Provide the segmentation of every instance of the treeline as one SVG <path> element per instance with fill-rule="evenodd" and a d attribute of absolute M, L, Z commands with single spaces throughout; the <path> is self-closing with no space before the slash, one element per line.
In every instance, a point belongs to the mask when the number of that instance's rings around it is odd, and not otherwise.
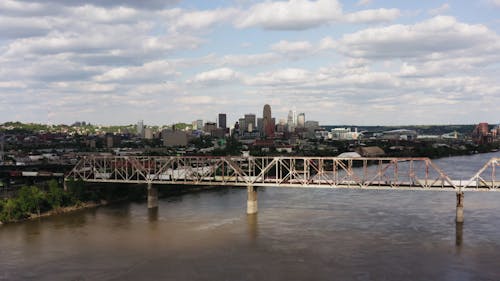
<path fill-rule="evenodd" d="M 28 218 L 34 214 L 39 215 L 42 213 L 66 207 L 74 206 L 78 207 L 84 202 L 99 202 L 102 200 L 110 201 L 124 198 L 135 199 L 142 197 L 145 192 L 140 188 L 129 188 L 125 186 L 112 186 L 100 187 L 84 186 L 83 181 L 73 181 L 67 182 L 68 191 L 65 191 L 56 180 L 50 180 L 47 185 L 42 187 L 34 186 L 24 186 L 18 190 L 16 197 L 5 199 L 0 199 L 0 222 L 4 223 L 18 221 Z"/>

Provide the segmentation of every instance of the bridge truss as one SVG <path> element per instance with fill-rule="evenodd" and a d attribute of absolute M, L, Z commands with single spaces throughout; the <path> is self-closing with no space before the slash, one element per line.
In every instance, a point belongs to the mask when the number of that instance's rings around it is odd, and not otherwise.
<path fill-rule="evenodd" d="M 337 188 L 358 188 L 393 189 L 397 188 L 414 189 L 452 189 L 459 190 L 463 188 L 480 189 L 498 189 L 500 185 L 495 176 L 500 162 L 499 158 L 492 159 L 473 177 L 464 185 L 452 179 L 428 158 L 346 158 L 324 157 L 288 157 L 284 156 L 270 157 L 211 157 L 183 156 L 161 157 L 131 156 L 89 156 L 81 159 L 65 178 L 90 182 L 133 183 L 207 185 L 254 186 L 322 187 Z"/>
<path fill-rule="evenodd" d="M 500 189 L 500 158 L 492 158 L 473 176 L 469 180 L 469 181 L 464 185 L 468 187 L 481 188 L 496 189 Z"/>

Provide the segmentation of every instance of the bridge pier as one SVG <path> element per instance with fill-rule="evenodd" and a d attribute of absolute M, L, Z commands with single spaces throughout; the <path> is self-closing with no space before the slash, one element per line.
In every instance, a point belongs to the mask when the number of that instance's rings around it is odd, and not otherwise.
<path fill-rule="evenodd" d="M 248 185 L 247 188 L 247 214 L 251 215 L 252 214 L 256 214 L 258 210 L 257 199 L 257 192 L 256 188 L 252 185 Z"/>
<path fill-rule="evenodd" d="M 463 207 L 464 199 L 464 193 L 463 191 L 459 191 L 456 195 L 457 200 L 456 205 L 456 223 L 463 223 L 464 221 L 464 215 L 463 211 L 464 205 Z"/>
<path fill-rule="evenodd" d="M 155 188 L 151 182 L 150 181 L 147 185 L 147 194 L 148 192 L 147 201 L 148 209 L 157 208 L 158 206 L 158 190 L 156 186 Z"/>

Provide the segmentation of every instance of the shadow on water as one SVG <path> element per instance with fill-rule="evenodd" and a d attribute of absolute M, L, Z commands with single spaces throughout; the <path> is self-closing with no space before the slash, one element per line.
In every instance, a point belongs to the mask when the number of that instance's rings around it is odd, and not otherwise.
<path fill-rule="evenodd" d="M 460 250 L 462 248 L 463 240 L 463 223 L 458 223 L 458 222 L 455 224 L 456 228 L 456 245 L 458 250 Z"/>
<path fill-rule="evenodd" d="M 151 222 L 157 222 L 158 220 L 158 218 L 159 208 L 157 207 L 153 208 L 149 208 L 148 211 L 148 221 Z"/>
<path fill-rule="evenodd" d="M 247 214 L 247 228 L 249 239 L 249 240 L 253 242 L 256 241 L 256 240 L 258 236 L 258 215 L 256 214 Z"/>

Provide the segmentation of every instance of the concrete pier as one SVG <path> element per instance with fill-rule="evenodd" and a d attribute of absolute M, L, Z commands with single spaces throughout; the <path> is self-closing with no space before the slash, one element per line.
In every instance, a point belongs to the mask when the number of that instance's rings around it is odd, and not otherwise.
<path fill-rule="evenodd" d="M 464 205 L 463 207 L 464 201 L 464 193 L 465 192 L 461 191 L 456 194 L 457 201 L 456 206 L 456 223 L 463 223 L 464 221 L 464 209 L 463 211 Z"/>
<path fill-rule="evenodd" d="M 247 188 L 247 214 L 256 214 L 258 210 L 257 199 L 257 192 L 254 186 L 250 185 L 248 185 Z"/>
<path fill-rule="evenodd" d="M 456 223 L 456 246 L 461 246 L 463 242 L 463 223 Z"/>
<path fill-rule="evenodd" d="M 158 192 L 157 187 L 154 187 L 152 183 L 148 183 L 147 188 L 148 195 L 147 199 L 148 209 L 155 208 L 159 207 L 158 206 Z"/>

